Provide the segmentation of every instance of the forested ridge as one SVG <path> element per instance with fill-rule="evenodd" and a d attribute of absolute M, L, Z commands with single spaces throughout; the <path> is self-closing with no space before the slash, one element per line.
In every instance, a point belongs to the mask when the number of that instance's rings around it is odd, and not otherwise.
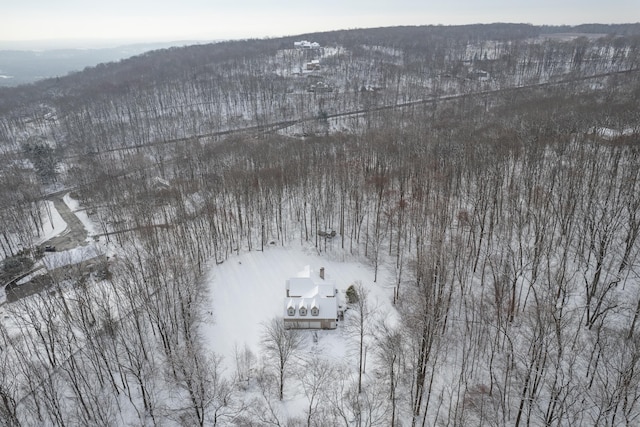
<path fill-rule="evenodd" d="M 0 323 L 0 425 L 516 425 L 636 425 L 640 419 L 640 342 L 638 338 L 640 307 L 640 43 L 639 25 L 568 28 L 499 24 L 455 27 L 406 27 L 341 31 L 277 39 L 230 42 L 159 51 L 26 87 L 0 90 L 0 252 L 6 260 L 39 259 L 34 244 L 46 221 L 45 199 L 52 192 L 70 190 L 117 254 L 100 275 L 86 273 L 80 265 L 50 272 L 47 291 L 3 305 L 13 324 Z M 393 271 L 390 296 L 401 321 L 367 328 L 374 367 L 362 379 L 362 366 L 322 366 L 324 374 L 308 367 L 302 386 L 310 403 L 305 418 L 288 418 L 277 411 L 279 395 L 266 358 L 251 371 L 221 372 L 219 357 L 204 347 L 200 331 L 213 294 L 206 294 L 204 273 L 244 252 L 295 244 L 312 245 L 320 254 L 343 253 L 368 262 L 375 282 L 381 267 Z M 366 305 L 352 307 L 365 336 Z M 295 49 L 293 42 L 304 39 L 320 43 L 319 49 Z M 330 245 L 321 233 L 336 230 Z"/>

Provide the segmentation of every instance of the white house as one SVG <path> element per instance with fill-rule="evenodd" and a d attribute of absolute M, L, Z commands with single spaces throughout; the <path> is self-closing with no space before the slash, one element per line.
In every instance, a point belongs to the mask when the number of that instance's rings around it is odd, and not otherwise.
<path fill-rule="evenodd" d="M 320 61 L 316 59 L 306 63 L 306 70 L 311 71 L 316 71 L 321 69 L 320 62 Z"/>
<path fill-rule="evenodd" d="M 286 296 L 284 300 L 284 325 L 286 329 L 333 329 L 337 328 L 338 310 L 338 296 L 334 282 L 325 278 L 324 268 L 320 269 L 319 275 L 315 276 L 308 266 L 298 277 L 288 279 L 286 283 Z"/>
<path fill-rule="evenodd" d="M 301 49 L 318 49 L 320 48 L 320 44 L 316 42 L 311 42 L 304 40 L 300 41 L 298 41 L 294 42 L 294 48 Z"/>

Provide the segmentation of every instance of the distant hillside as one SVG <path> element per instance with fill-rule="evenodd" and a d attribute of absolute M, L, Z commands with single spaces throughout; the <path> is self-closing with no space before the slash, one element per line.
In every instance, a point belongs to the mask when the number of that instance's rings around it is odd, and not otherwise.
<path fill-rule="evenodd" d="M 183 86 L 189 82 L 206 82 L 215 86 L 234 73 L 236 84 L 241 75 L 260 79 L 272 74 L 273 70 L 263 69 L 260 75 L 251 75 L 268 62 L 273 61 L 277 52 L 292 47 L 295 41 L 308 39 L 330 48 L 347 49 L 362 67 L 372 59 L 380 66 L 387 60 L 367 49 L 387 48 L 400 55 L 401 61 L 419 81 L 444 76 L 454 76 L 464 68 L 471 66 L 484 68 L 495 76 L 499 74 L 506 78 L 513 75 L 518 60 L 530 65 L 535 62 L 542 67 L 535 70 L 528 68 L 527 72 L 552 74 L 565 73 L 567 67 L 582 68 L 589 74 L 588 64 L 594 64 L 593 57 L 583 62 L 582 46 L 570 41 L 585 35 L 594 40 L 606 35 L 607 49 L 619 50 L 615 61 L 625 60 L 628 67 L 636 60 L 625 52 L 626 46 L 634 53 L 640 37 L 640 24 L 561 26 L 536 26 L 528 24 L 497 23 L 454 26 L 406 26 L 357 29 L 305 34 L 271 39 L 250 39 L 184 46 L 138 45 L 109 49 L 67 50 L 36 52 L 0 51 L 0 79 L 0 113 L 14 112 L 21 116 L 33 108 L 28 105 L 57 104 L 64 98 L 63 107 L 81 104 L 100 95 L 108 96 L 131 95 L 131 89 L 162 91 L 161 85 Z M 389 78 L 403 67 L 397 62 L 391 69 L 386 65 L 375 73 L 382 73 L 377 78 Z M 548 45 L 542 50 L 535 46 L 543 39 L 555 40 L 556 46 Z M 350 84 L 336 68 L 332 68 L 342 86 Z M 30 82 L 47 76 L 56 76 L 13 88 L 16 83 Z M 593 51 L 602 63 L 609 53 Z M 345 60 L 340 54 L 326 60 L 335 62 Z M 70 70 L 83 70 L 71 74 Z"/>
<path fill-rule="evenodd" d="M 134 44 L 108 48 L 72 49 L 71 48 L 59 49 L 31 50 L 14 49 L 0 50 L 0 86 L 9 87 L 32 83 L 43 79 L 62 76 L 104 63 L 116 61 L 144 53 L 152 50 L 187 44 L 192 42 L 168 42 L 164 43 Z"/>

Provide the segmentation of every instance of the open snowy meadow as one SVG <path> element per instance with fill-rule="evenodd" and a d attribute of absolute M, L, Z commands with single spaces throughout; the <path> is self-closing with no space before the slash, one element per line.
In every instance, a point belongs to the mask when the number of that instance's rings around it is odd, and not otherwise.
<path fill-rule="evenodd" d="M 375 321 L 383 319 L 395 321 L 397 314 L 392 304 L 393 292 L 393 276 L 384 268 L 379 271 L 377 282 L 373 282 L 373 267 L 340 251 L 318 254 L 314 247 L 295 245 L 291 247 L 266 247 L 264 251 L 243 252 L 212 268 L 206 278 L 210 290 L 211 310 L 207 314 L 210 320 L 203 329 L 203 335 L 211 350 L 222 357 L 224 375 L 235 376 L 237 368 L 237 359 L 248 350 L 258 359 L 262 357 L 261 340 L 265 325 L 274 317 L 282 321 L 284 309 L 286 279 L 307 274 L 317 275 L 321 267 L 325 267 L 326 281 L 333 281 L 339 293 L 339 304 L 345 305 L 345 291 L 350 285 L 361 282 L 368 292 L 369 306 L 374 309 Z M 350 335 L 344 326 L 351 314 L 347 309 L 344 321 L 339 322 L 336 330 L 301 330 L 304 342 L 301 354 L 307 359 L 317 356 L 333 364 L 344 363 L 357 366 L 357 338 Z M 294 377 L 290 391 L 285 393 L 285 400 L 294 401 L 302 397 Z"/>

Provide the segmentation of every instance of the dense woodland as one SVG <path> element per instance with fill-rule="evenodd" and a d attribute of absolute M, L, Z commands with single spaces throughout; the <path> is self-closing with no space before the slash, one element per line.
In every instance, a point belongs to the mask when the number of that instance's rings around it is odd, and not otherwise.
<path fill-rule="evenodd" d="M 38 256 L 29 250 L 45 222 L 48 193 L 70 189 L 120 254 L 103 278 L 83 274 L 81 267 L 51 274 L 51 289 L 4 306 L 23 325 L 16 331 L 0 325 L 0 425 L 358 425 L 493 425 L 498 426 L 637 425 L 640 421 L 640 172 L 640 30 L 639 25 L 566 27 L 497 24 L 455 27 L 406 27 L 334 32 L 279 39 L 238 41 L 158 51 L 25 87 L 0 90 L 0 252 L 6 260 Z M 375 275 L 383 264 L 395 272 L 393 300 L 402 322 L 371 325 L 366 295 L 352 308 L 353 327 L 371 344 L 376 373 L 309 360 L 304 385 L 310 404 L 305 418 L 286 419 L 277 410 L 286 376 L 271 374 L 276 364 L 283 373 L 294 363 L 283 355 L 252 362 L 250 353 L 232 376 L 221 375 L 218 357 L 204 349 L 199 333 L 207 299 L 202 283 L 203 273 L 239 253 L 297 242 L 315 245 L 320 252 L 344 251 L 369 263 Z M 275 343 L 295 345 L 296 337 L 271 327 L 264 354 L 271 354 Z M 316 40 L 321 49 L 293 49 L 297 39 Z M 308 72 L 302 68 L 313 59 L 320 59 L 321 69 Z M 333 90 L 310 92 L 309 85 L 321 81 Z M 337 230 L 331 246 L 317 232 Z"/>

